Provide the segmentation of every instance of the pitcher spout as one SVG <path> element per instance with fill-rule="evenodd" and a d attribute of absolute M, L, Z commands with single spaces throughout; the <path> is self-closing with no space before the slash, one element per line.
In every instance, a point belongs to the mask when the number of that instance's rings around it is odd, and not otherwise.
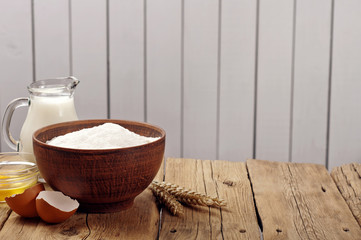
<path fill-rule="evenodd" d="M 69 84 L 68 89 L 69 87 L 69 90 L 73 89 L 77 88 L 76 87 L 80 82 L 77 78 L 73 76 L 69 76 L 68 78 L 67 76 L 67 79 L 72 80 Z"/>

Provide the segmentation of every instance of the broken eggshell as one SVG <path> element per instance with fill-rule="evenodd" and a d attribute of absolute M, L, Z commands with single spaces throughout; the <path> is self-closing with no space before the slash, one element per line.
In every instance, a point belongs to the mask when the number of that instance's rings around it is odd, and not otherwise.
<path fill-rule="evenodd" d="M 64 221 L 73 215 L 77 210 L 80 204 L 75 200 L 71 199 L 70 197 L 66 196 L 61 192 L 57 191 L 41 191 L 36 198 L 36 207 L 38 214 L 43 221 L 50 223 L 59 223 Z"/>
<path fill-rule="evenodd" d="M 41 182 L 41 184 L 37 184 L 27 189 L 22 193 L 18 194 L 15 194 L 9 197 L 6 197 L 5 200 L 9 207 L 15 212 L 21 216 L 26 218 L 37 217 L 38 215 L 36 208 L 36 202 L 35 200 L 38 195 L 40 192 L 45 190 L 44 186 Z"/>

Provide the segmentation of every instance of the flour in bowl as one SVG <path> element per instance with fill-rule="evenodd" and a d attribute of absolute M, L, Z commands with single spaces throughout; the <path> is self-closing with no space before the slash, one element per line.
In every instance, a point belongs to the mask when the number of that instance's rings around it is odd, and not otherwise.
<path fill-rule="evenodd" d="M 67 148 L 80 149 L 109 149 L 129 147 L 140 145 L 152 142 L 160 138 L 146 137 L 142 136 L 130 131 L 127 129 L 117 124 L 111 123 L 106 123 L 101 125 L 90 128 L 86 128 L 81 130 L 72 132 L 61 136 L 56 137 L 47 142 L 49 145 Z"/>

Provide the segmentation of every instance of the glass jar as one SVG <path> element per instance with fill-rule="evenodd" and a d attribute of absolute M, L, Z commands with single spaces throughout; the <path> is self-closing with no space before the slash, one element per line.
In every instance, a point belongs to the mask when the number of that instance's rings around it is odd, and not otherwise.
<path fill-rule="evenodd" d="M 39 171 L 35 163 L 32 159 L 32 154 L 28 153 L 10 152 L 4 152 L 0 154 L 0 202 L 4 202 L 6 197 L 24 192 L 28 188 L 34 185 L 38 182 Z"/>
<path fill-rule="evenodd" d="M 74 104 L 74 91 L 79 82 L 74 76 L 60 78 L 50 79 L 36 81 L 28 86 L 29 97 L 16 99 L 9 103 L 4 115 L 2 126 L 5 142 L 13 149 L 20 152 L 33 153 L 32 140 L 32 134 L 38 129 L 48 125 L 67 121 L 78 120 Z M 29 107 L 28 112 L 20 133 L 20 139 L 16 141 L 10 132 L 10 124 L 15 108 L 26 106 Z"/>

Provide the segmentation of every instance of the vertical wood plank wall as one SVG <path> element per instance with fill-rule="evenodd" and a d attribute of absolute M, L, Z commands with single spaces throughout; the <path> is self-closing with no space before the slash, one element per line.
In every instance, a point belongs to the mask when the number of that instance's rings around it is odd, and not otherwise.
<path fill-rule="evenodd" d="M 245 161 L 248 157 L 278 161 L 311 162 L 325 165 L 330 169 L 335 166 L 351 162 L 361 162 L 361 47 L 361 3 L 357 0 L 290 1 L 286 0 L 109 0 L 55 0 L 50 2 L 45 0 L 0 0 L 0 112 L 2 117 L 7 104 L 14 98 L 27 96 L 26 86 L 33 81 L 46 78 L 73 75 L 79 78 L 81 82 L 76 92 L 76 106 L 79 118 L 116 118 L 150 122 L 164 128 L 167 133 L 166 157 L 185 157 Z M 11 132 L 17 137 L 26 113 L 25 109 L 16 112 Z M 2 138 L 0 151 L 9 151 Z"/>
<path fill-rule="evenodd" d="M 256 139 L 256 157 L 262 159 L 278 159 L 281 161 L 288 161 L 289 155 L 291 123 L 292 83 L 292 64 L 294 7 L 295 1 L 283 0 L 271 0 L 267 1 L 259 1 L 258 30 L 258 53 L 257 80 Z"/>
<path fill-rule="evenodd" d="M 295 6 L 296 14 L 294 25 L 294 51 L 293 62 L 292 85 L 293 96 L 291 113 L 292 115 L 292 125 L 290 153 L 290 158 L 296 162 L 312 162 L 322 164 L 325 162 L 327 147 L 327 135 L 328 127 L 327 123 L 328 105 L 328 95 L 330 75 L 330 44 L 332 12 L 332 2 L 325 0 L 319 1 L 304 0 L 297 1 Z"/>

